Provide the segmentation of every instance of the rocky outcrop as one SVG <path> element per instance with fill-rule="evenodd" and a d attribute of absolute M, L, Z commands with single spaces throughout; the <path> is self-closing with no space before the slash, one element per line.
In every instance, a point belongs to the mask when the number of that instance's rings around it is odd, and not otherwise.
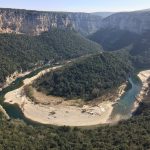
<path fill-rule="evenodd" d="M 85 35 L 91 34 L 102 28 L 115 28 L 128 31 L 137 33 L 139 34 L 145 32 L 145 31 L 150 30 L 150 10 L 127 12 L 116 13 L 111 15 L 111 12 L 109 17 L 107 13 L 106 14 L 106 18 L 102 17 L 103 13 L 83 13 L 55 12 L 33 11 L 29 10 L 7 9 L 1 8 L 0 11 L 0 33 L 14 33 L 23 34 L 34 35 L 38 35 L 43 32 L 51 30 L 53 28 L 68 28 L 73 29 Z"/>
<path fill-rule="evenodd" d="M 16 33 L 34 35 L 38 35 L 42 32 L 48 31 L 52 28 L 69 28 L 74 29 L 85 35 L 90 34 L 96 31 L 100 28 L 102 18 L 100 16 L 96 16 L 86 13 L 75 13 L 55 12 L 50 12 L 30 11 L 26 10 L 8 9 L 2 9 L 1 7 L 0 12 L 0 32 L 3 33 Z"/>
<path fill-rule="evenodd" d="M 104 19 L 103 20 L 102 26 L 100 27 L 105 28 L 115 28 L 123 30 L 128 30 L 126 31 L 134 32 L 140 34 L 147 31 L 148 30 L 150 30 L 150 10 L 147 10 L 143 11 L 145 10 L 141 11 L 127 12 L 117 13 L 112 15 Z"/>

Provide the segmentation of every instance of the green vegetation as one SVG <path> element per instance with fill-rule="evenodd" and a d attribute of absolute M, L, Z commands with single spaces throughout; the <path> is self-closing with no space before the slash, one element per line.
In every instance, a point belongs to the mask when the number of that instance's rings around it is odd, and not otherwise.
<path fill-rule="evenodd" d="M 39 90 L 49 95 L 62 96 L 68 98 L 75 98 L 92 99 L 100 96 L 105 92 L 110 89 L 118 86 L 127 79 L 129 73 L 132 72 L 132 68 L 130 62 L 119 54 L 108 53 L 104 53 L 91 56 L 90 56 L 68 66 L 58 70 L 46 74 L 41 78 L 34 82 L 33 86 L 37 88 Z"/>
<path fill-rule="evenodd" d="M 65 127 L 44 126 L 40 125 L 36 126 L 27 125 L 21 121 L 12 119 L 10 122 L 6 121 L 0 113 L 0 150 L 19 150 L 23 149 L 30 150 L 103 150 L 146 150 L 150 149 L 150 89 L 148 94 L 140 105 L 139 109 L 135 112 L 135 116 L 126 121 L 121 121 L 118 125 L 110 126 L 109 125 L 91 129 L 84 129 Z M 133 71 L 129 59 L 131 60 L 136 67 L 148 67 L 150 63 L 149 36 L 145 34 L 139 37 L 134 38 L 133 43 L 126 38 L 127 42 L 126 42 L 117 47 L 117 43 L 110 45 L 116 47 L 110 50 L 125 48 L 125 49 L 116 52 L 110 53 L 105 52 L 101 54 L 94 55 L 84 58 L 79 61 L 59 70 L 49 73 L 45 75 L 34 83 L 35 87 L 49 94 L 68 97 L 81 97 L 85 99 L 91 99 L 101 95 L 108 90 L 116 87 L 121 83 L 126 80 L 127 74 Z M 49 33 L 43 33 L 42 35 L 33 37 L 24 35 L 4 34 L 0 35 L 0 82 L 3 82 L 6 76 L 15 71 L 21 68 L 24 70 L 28 69 L 34 66 L 34 64 L 40 60 L 50 60 L 54 58 L 57 60 L 72 58 L 91 53 L 99 52 L 100 47 L 94 43 L 90 42 L 74 32 L 66 30 L 54 30 Z M 111 36 L 112 40 L 116 36 Z M 126 48 L 130 45 L 131 47 L 127 49 Z M 30 91 L 25 91 L 30 93 Z"/>
<path fill-rule="evenodd" d="M 150 66 L 150 31 L 145 32 L 142 36 L 141 34 L 140 38 L 133 44 L 132 50 L 131 48 L 130 52 L 131 57 L 132 55 L 132 60 L 134 64 L 137 68 L 149 68 Z"/>
<path fill-rule="evenodd" d="M 148 31 L 144 33 L 141 35 L 133 33 L 128 31 L 115 29 L 104 29 L 98 31 L 88 38 L 102 45 L 104 49 L 104 50 L 111 51 L 122 49 L 127 49 L 125 50 L 129 52 L 129 58 L 133 63 L 133 65 L 137 68 L 148 68 L 150 65 L 150 31 Z"/>
<path fill-rule="evenodd" d="M 104 49 L 104 50 L 109 51 L 111 51 L 118 50 L 133 44 L 139 37 L 139 35 L 128 31 L 108 28 L 106 29 L 102 29 L 93 34 L 88 37 L 90 39 L 93 41 L 94 41 L 102 45 Z"/>
<path fill-rule="evenodd" d="M 0 150 L 13 150 L 11 149 L 19 150 L 23 149 L 30 150 L 146 150 L 150 149 L 150 127 L 149 129 L 150 121 L 150 92 L 141 105 L 140 109 L 138 111 L 138 115 L 137 115 L 126 121 L 121 121 L 118 125 L 112 126 L 105 126 L 87 130 L 88 129 L 83 129 L 66 127 L 40 126 L 34 127 L 25 124 L 20 121 L 16 121 L 12 120 L 13 121 L 8 122 L 4 120 L 0 120 Z"/>
<path fill-rule="evenodd" d="M 56 61 L 64 59 L 68 59 L 77 57 L 91 53 L 93 53 L 97 52 L 101 50 L 101 47 L 97 44 L 88 40 L 81 36 L 77 33 L 73 31 L 67 30 L 62 30 L 54 29 L 49 32 L 41 34 L 42 35 L 36 36 L 19 35 L 13 34 L 0 34 L 0 83 L 4 82 L 6 76 L 10 75 L 12 73 L 17 70 L 21 70 L 22 69 L 23 71 L 31 68 L 35 66 L 35 64 L 41 61 L 50 60 L 51 60 L 55 59 Z"/>

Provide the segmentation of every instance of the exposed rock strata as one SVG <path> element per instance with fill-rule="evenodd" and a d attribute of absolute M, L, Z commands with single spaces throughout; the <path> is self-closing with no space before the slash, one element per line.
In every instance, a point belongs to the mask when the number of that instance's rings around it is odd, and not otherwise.
<path fill-rule="evenodd" d="M 1 7 L 0 12 L 0 32 L 3 33 L 16 33 L 33 35 L 37 35 L 43 32 L 49 31 L 52 28 L 69 28 L 74 29 L 79 32 L 86 35 L 92 33 L 96 31 L 100 28 L 102 18 L 100 16 L 96 16 L 86 13 L 75 13 L 55 12 L 50 12 L 30 11 L 26 10 L 8 9 L 2 9 Z"/>

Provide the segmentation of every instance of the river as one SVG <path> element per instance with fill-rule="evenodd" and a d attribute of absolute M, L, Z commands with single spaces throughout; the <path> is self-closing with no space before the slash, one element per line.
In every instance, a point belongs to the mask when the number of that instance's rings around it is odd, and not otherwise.
<path fill-rule="evenodd" d="M 5 88 L 1 91 L 0 92 L 0 103 L 6 111 L 10 118 L 16 119 L 20 119 L 22 120 L 29 125 L 39 125 L 39 123 L 37 123 L 26 118 L 17 104 L 16 105 L 12 105 L 7 103 L 4 103 L 4 98 L 5 94 L 9 92 L 9 91 L 13 91 L 13 90 L 17 89 L 23 85 L 23 80 L 27 79 L 25 78 L 30 78 L 34 76 L 40 72 L 40 71 L 45 70 L 45 69 L 51 67 L 49 66 L 45 66 L 41 68 L 39 68 L 33 71 L 29 74 L 24 76 L 25 77 L 18 78 L 7 87 Z"/>
<path fill-rule="evenodd" d="M 126 119 L 132 116 L 131 111 L 131 110 L 133 106 L 135 99 L 136 95 L 137 96 L 141 89 L 141 84 L 139 80 L 135 77 L 131 77 L 130 79 L 129 77 L 129 81 L 131 85 L 131 88 L 130 88 L 126 91 L 124 95 L 122 95 L 118 101 L 118 103 L 114 105 L 114 108 L 111 117 L 113 119 L 119 118 L 119 120 L 122 119 Z M 27 124 L 32 125 L 38 125 L 39 123 L 34 122 L 24 117 L 23 113 L 17 105 L 12 105 L 4 103 L 3 104 L 4 99 L 4 95 L 8 92 L 16 89 L 20 87 L 21 87 L 22 83 L 23 80 L 27 78 L 33 77 L 34 76 L 43 69 L 45 69 L 46 68 L 41 68 L 37 70 L 32 72 L 29 74 L 21 78 L 16 79 L 11 85 L 1 91 L 0 94 L 0 103 L 6 111 L 10 117 L 11 118 L 20 119 L 24 120 Z"/>
<path fill-rule="evenodd" d="M 130 85 L 130 89 L 129 87 L 128 90 L 122 95 L 118 101 L 114 106 L 113 112 L 112 113 L 111 118 L 115 120 L 127 119 L 131 117 L 132 115 L 132 113 L 133 105 L 136 99 L 136 97 L 139 93 L 141 89 L 141 85 L 142 87 L 140 80 L 136 77 L 130 77 L 128 81 Z"/>

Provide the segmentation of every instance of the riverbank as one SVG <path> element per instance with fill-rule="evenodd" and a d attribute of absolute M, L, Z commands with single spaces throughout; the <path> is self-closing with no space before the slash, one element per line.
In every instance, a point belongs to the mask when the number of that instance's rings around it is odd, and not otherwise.
<path fill-rule="evenodd" d="M 31 73 L 31 71 L 21 72 L 20 73 L 17 71 L 15 72 L 9 76 L 6 77 L 6 80 L 0 88 L 0 92 L 1 91 L 5 88 L 7 87 L 18 78 L 24 77 L 25 76 Z"/>
<path fill-rule="evenodd" d="M 61 126 L 63 125 L 72 126 L 87 126 L 99 124 L 105 124 L 109 118 L 110 115 L 113 109 L 113 106 L 114 102 L 108 102 L 110 101 L 102 102 L 100 103 L 96 102 L 90 105 L 88 104 L 77 106 L 81 104 L 78 100 L 77 104 L 75 101 L 63 101 L 58 98 L 52 97 L 51 97 L 54 102 L 55 103 L 47 104 L 48 105 L 40 104 L 36 104 L 26 97 L 26 95 L 22 95 L 22 92 L 23 88 L 21 88 L 14 91 L 8 93 L 5 97 L 5 102 L 9 103 L 10 104 L 18 104 L 23 113 L 24 113 L 25 117 L 34 121 L 44 124 L 49 124 Z"/>
<path fill-rule="evenodd" d="M 26 118 L 44 124 L 51 124 L 60 126 L 64 125 L 71 126 L 88 126 L 100 124 L 104 124 L 108 123 L 108 121 L 113 109 L 113 105 L 114 105 L 116 101 L 124 92 L 125 85 L 122 85 L 118 90 L 117 95 L 113 96 L 111 95 L 104 97 L 103 96 L 103 102 L 101 97 L 101 99 L 97 99 L 93 101 L 90 103 L 85 103 L 84 104 L 82 100 L 71 100 L 67 101 L 63 99 L 62 98 L 49 96 L 49 97 L 42 95 L 40 99 L 44 101 L 45 98 L 48 103 L 44 104 L 40 102 L 36 103 L 34 102 L 25 95 L 23 90 L 25 86 L 32 84 L 32 82 L 44 74 L 52 70 L 62 67 L 63 66 L 58 66 L 52 68 L 46 69 L 42 71 L 33 77 L 32 78 L 28 78 L 23 81 L 23 86 L 20 88 L 13 91 L 9 92 L 5 95 L 5 102 L 11 104 L 18 104 L 18 105 L 22 111 Z M 40 98 L 36 96 L 38 96 L 42 93 L 36 92 L 35 98 L 37 99 Z"/>
<path fill-rule="evenodd" d="M 0 112 L 2 112 L 8 121 L 10 119 L 9 115 L 7 113 L 4 108 L 0 105 Z"/>
<path fill-rule="evenodd" d="M 135 100 L 133 107 L 132 112 L 133 114 L 137 109 L 139 106 L 139 105 L 142 101 L 145 95 L 146 96 L 147 95 L 149 84 L 148 86 L 149 82 L 148 80 L 150 77 L 150 70 L 147 70 L 139 72 L 137 76 L 138 76 L 142 83 L 142 87 L 140 92 L 136 98 L 136 102 Z"/>

